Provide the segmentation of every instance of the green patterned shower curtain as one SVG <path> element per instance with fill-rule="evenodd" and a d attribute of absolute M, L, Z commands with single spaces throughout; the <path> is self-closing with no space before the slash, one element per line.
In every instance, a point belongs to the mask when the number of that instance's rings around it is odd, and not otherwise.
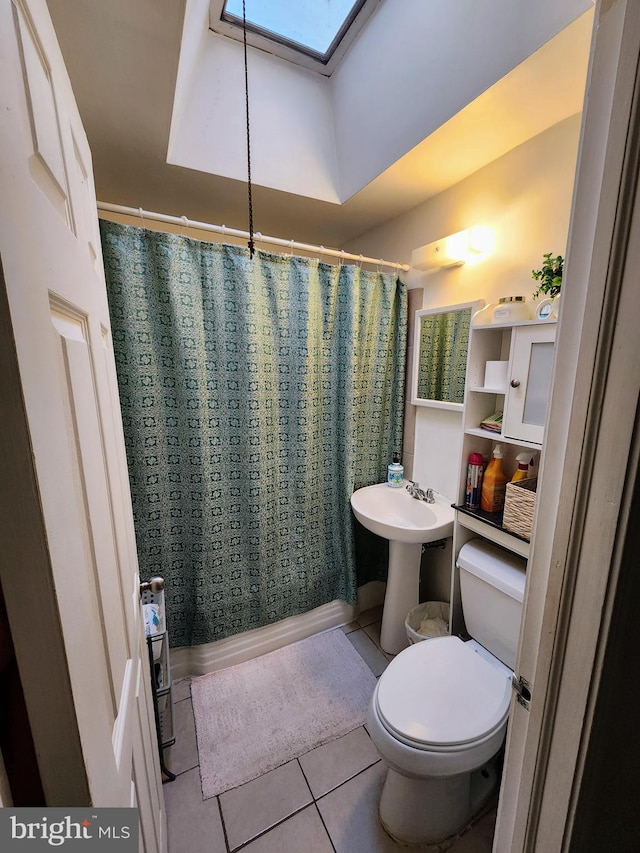
<path fill-rule="evenodd" d="M 101 232 L 133 504 L 141 578 L 161 574 L 166 580 L 166 604 L 174 645 L 205 643 L 298 614 L 339 598 L 355 604 L 357 588 L 350 497 L 355 488 L 383 480 L 393 451 L 400 450 L 402 437 L 407 302 L 405 285 L 392 275 L 259 252 L 252 261 L 247 250 L 101 221 Z"/>

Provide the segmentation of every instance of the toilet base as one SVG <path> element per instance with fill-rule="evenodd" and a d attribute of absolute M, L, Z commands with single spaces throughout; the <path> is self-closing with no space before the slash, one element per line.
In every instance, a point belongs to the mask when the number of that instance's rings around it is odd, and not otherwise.
<path fill-rule="evenodd" d="M 380 821 L 386 832 L 395 840 L 406 845 L 434 844 L 445 840 L 461 831 L 483 807 L 487 803 L 498 783 L 497 758 L 493 759 L 473 772 L 451 777 L 435 777 L 420 779 L 404 776 L 389 768 L 383 788 L 379 808 Z"/>

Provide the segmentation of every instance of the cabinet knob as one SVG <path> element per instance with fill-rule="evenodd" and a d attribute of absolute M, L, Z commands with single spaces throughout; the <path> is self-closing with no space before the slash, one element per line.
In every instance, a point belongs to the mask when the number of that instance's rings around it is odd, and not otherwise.
<path fill-rule="evenodd" d="M 512 379 L 510 383 L 511 387 L 516 388 L 520 386 L 520 381 L 516 379 Z"/>

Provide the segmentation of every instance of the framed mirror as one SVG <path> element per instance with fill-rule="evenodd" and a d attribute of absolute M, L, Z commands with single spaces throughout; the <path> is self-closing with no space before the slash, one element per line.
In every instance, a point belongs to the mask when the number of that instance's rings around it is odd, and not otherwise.
<path fill-rule="evenodd" d="M 463 407 L 469 337 L 472 315 L 484 305 L 482 301 L 417 310 L 414 335 L 414 358 L 411 397 L 412 404 L 462 411 Z"/>

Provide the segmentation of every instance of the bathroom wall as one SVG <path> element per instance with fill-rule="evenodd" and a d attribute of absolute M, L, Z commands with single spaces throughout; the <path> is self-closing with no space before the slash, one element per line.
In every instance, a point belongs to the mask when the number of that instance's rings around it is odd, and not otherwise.
<path fill-rule="evenodd" d="M 486 225 L 494 231 L 495 247 L 491 256 L 479 264 L 425 273 L 412 270 L 405 276 L 409 287 L 411 324 L 416 309 L 481 299 L 488 303 L 495 301 L 502 295 L 523 294 L 530 298 L 536 288 L 529 271 L 540 265 L 544 251 L 565 254 L 580 129 L 580 114 L 558 124 L 475 173 L 457 185 L 384 225 L 364 234 L 344 247 L 348 251 L 410 263 L 411 250 L 472 225 Z M 405 433 L 403 447 L 405 475 L 454 499 L 456 495 L 461 440 L 461 417 L 458 413 L 413 406 L 408 401 L 405 405 Z M 450 549 L 425 554 L 421 600 L 447 598 L 450 558 Z M 154 228 L 179 231 L 201 239 L 215 239 L 214 235 L 197 233 L 193 229 L 153 224 Z M 413 352 L 413 337 L 410 330 L 407 373 L 407 398 L 409 394 Z M 139 225 L 139 221 L 114 215 L 107 218 Z M 376 587 L 376 594 L 362 609 L 376 604 L 382 592 Z"/>
<path fill-rule="evenodd" d="M 530 300 L 536 288 L 530 270 L 541 265 L 543 253 L 565 254 L 580 131 L 581 115 L 575 115 L 528 141 L 451 188 L 383 226 L 362 235 L 345 247 L 348 251 L 392 258 L 410 264 L 412 249 L 474 225 L 485 225 L 493 231 L 496 244 L 491 255 L 478 264 L 425 272 L 412 270 L 406 275 L 409 288 L 423 288 L 422 307 L 434 307 L 481 299 L 490 304 L 503 295 L 524 295 Z M 456 497 L 461 438 L 461 418 L 459 414 L 425 407 L 414 407 L 406 403 L 407 427 L 415 421 L 414 442 L 405 440 L 406 467 L 422 485 L 429 485 L 452 499 Z M 415 296 L 410 305 L 415 310 Z"/>
<path fill-rule="evenodd" d="M 332 105 L 328 78 L 315 74 L 262 51 L 251 49 L 251 97 L 252 175 L 256 184 L 335 203 L 340 200 Z M 237 106 L 244 103 L 244 51 L 241 43 L 208 31 L 201 43 L 198 63 L 188 88 L 184 87 L 175 107 L 167 163 L 245 181 L 246 173 L 246 119 L 244 111 Z"/>
<path fill-rule="evenodd" d="M 509 86 L 507 79 L 516 71 L 523 86 L 522 65 L 559 39 L 567 39 L 565 61 L 546 61 L 538 73 L 537 110 L 531 106 L 526 117 L 515 107 L 497 134 L 479 132 L 475 142 L 455 164 L 468 175 L 475 164 L 486 162 L 485 149 L 501 153 L 524 136 L 567 115 L 567 103 L 574 103 L 572 74 L 564 74 L 568 87 L 563 96 L 547 96 L 551 86 L 541 79 L 549 68 L 561 73 L 568 64 L 578 76 L 586 58 L 588 41 L 576 33 L 591 27 L 580 22 L 593 0 L 540 0 L 535 4 L 515 4 L 509 0 L 478 4 L 476 0 L 431 0 L 426 10 L 424 0 L 385 0 L 375 11 L 329 79 L 263 50 L 248 47 L 249 84 L 251 103 L 252 175 L 255 184 L 334 203 L 344 202 L 473 103 L 481 100 L 481 115 L 492 115 L 487 101 L 500 102 Z M 244 53 L 241 43 L 218 35 L 209 29 L 209 0 L 187 0 L 167 162 L 171 164 L 246 181 L 244 93 Z M 440 168 L 431 185 L 443 188 L 446 169 Z M 565 88 L 560 79 L 553 93 Z"/>
<path fill-rule="evenodd" d="M 490 304 L 503 295 L 525 295 L 529 300 L 536 288 L 530 270 L 541 265 L 543 252 L 565 255 L 577 157 L 581 117 L 576 115 L 560 123 L 500 158 L 453 187 L 385 225 L 363 235 L 344 248 L 353 252 L 392 258 L 410 264 L 412 249 L 474 225 L 491 227 L 496 238 L 493 253 L 481 263 L 431 272 L 409 271 L 406 278 L 410 291 L 409 311 L 481 299 Z M 415 407 L 406 401 L 403 458 L 407 476 L 452 498 L 456 498 L 462 438 L 461 414 L 425 407 Z M 423 554 L 419 600 L 449 600 L 451 550 L 450 545 L 444 550 L 430 550 Z M 409 355 L 414 356 L 411 335 Z"/>
<path fill-rule="evenodd" d="M 533 4 L 496 0 L 479 4 L 476 0 L 429 0 L 388 0 L 380 5 L 331 78 L 341 199 L 348 198 L 430 135 L 493 86 L 565 28 L 592 7 L 591 0 L 539 0 Z M 536 119 L 549 118 L 546 126 L 562 117 L 553 111 L 565 105 L 556 90 Z M 502 125 L 502 141 L 519 121 L 512 113 Z M 465 154 L 474 155 L 481 146 L 467 145 Z M 478 141 L 486 135 L 486 128 L 477 127 Z M 412 22 L 398 30 L 397 21 Z M 536 98 L 533 84 L 530 88 L 532 98 Z M 527 126 L 531 115 L 520 124 Z"/>

